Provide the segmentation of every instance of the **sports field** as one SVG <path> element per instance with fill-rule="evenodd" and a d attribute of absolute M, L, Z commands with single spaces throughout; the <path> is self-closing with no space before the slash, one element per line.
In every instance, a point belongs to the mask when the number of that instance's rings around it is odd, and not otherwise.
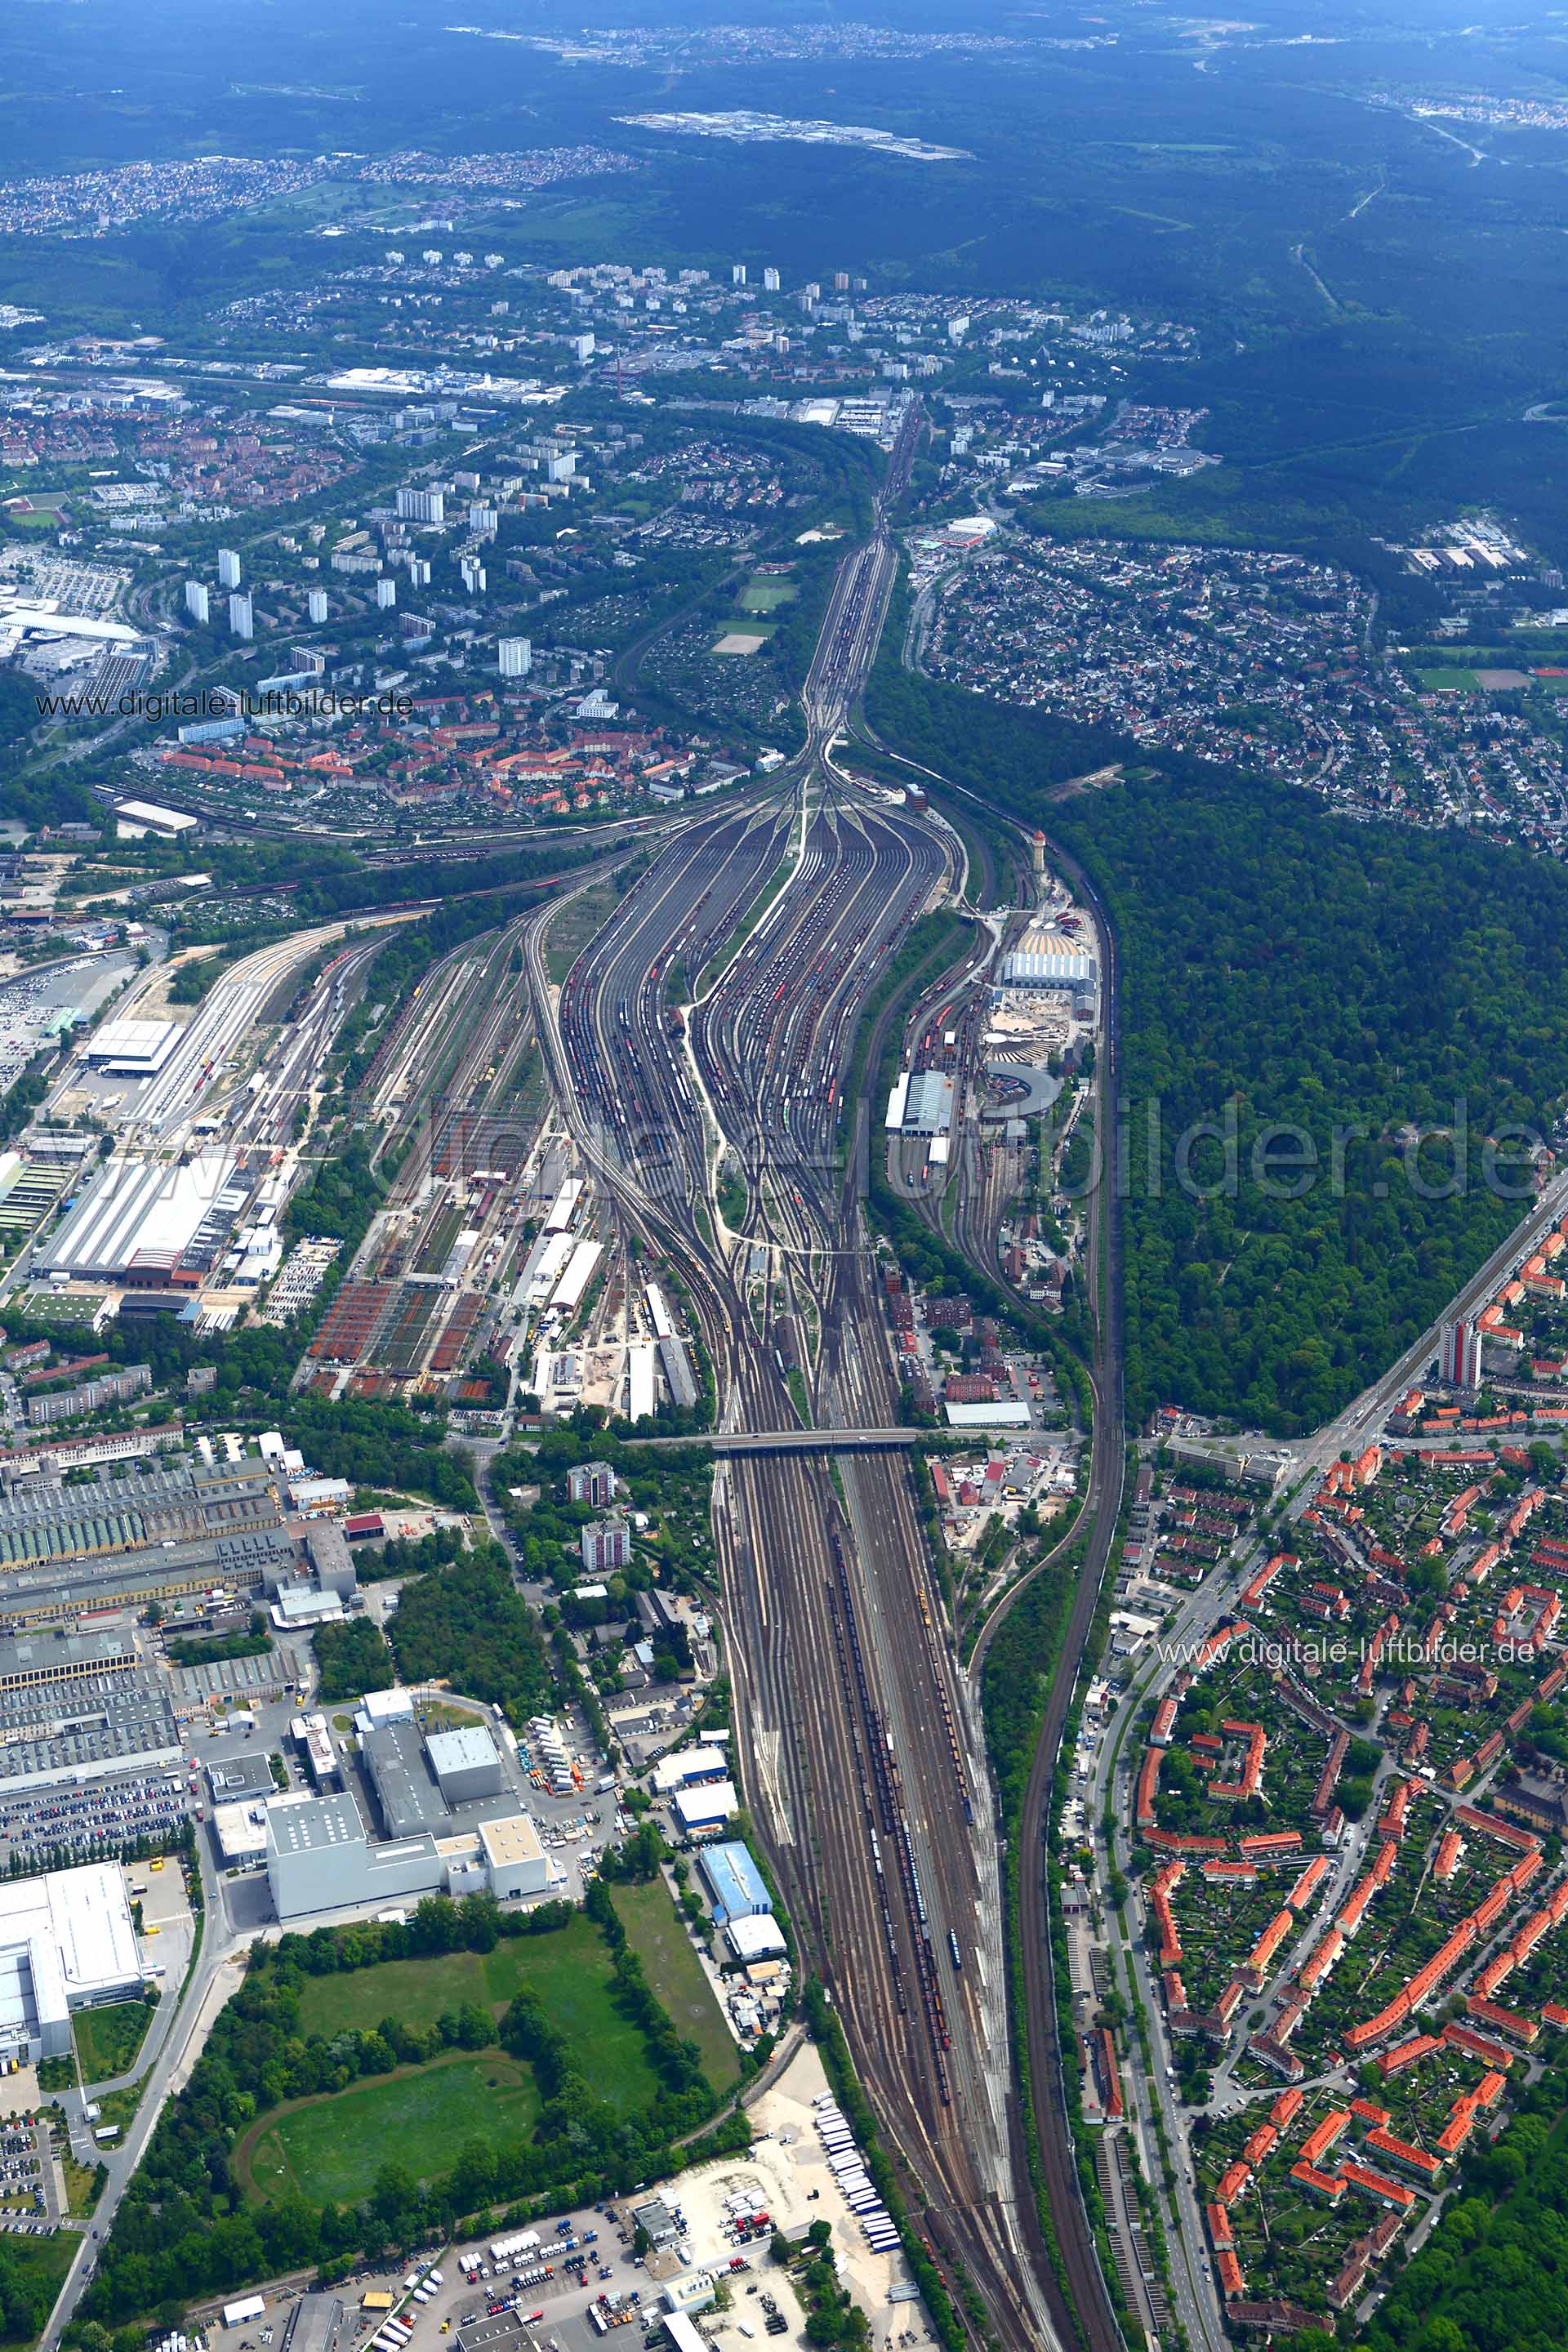
<path fill-rule="evenodd" d="M 774 578 L 752 578 L 741 592 L 738 601 L 742 610 L 749 614 L 768 614 L 795 600 L 799 592 L 790 581 Z"/>
<path fill-rule="evenodd" d="M 312 2202 L 354 2200 L 366 2194 L 383 2163 L 395 2159 L 423 2181 L 448 2170 L 468 2140 L 510 2141 L 528 2136 L 542 2105 L 528 2065 L 497 2051 L 477 2055 L 452 2053 L 426 2064 L 362 2082 L 341 2093 L 312 2098 L 277 2109 L 245 2136 L 234 2152 L 237 2177 L 253 2193 L 268 2200 L 296 2189 Z"/>

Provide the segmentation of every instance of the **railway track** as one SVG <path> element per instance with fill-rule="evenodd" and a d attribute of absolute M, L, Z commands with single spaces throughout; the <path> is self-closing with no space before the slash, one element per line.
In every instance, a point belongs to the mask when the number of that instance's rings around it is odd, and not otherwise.
<path fill-rule="evenodd" d="M 882 517 L 872 542 L 840 567 L 805 695 L 813 746 L 791 806 L 779 801 L 768 831 L 758 813 L 696 818 L 654 863 L 553 992 L 545 953 L 549 912 L 525 926 L 535 1009 L 563 1117 L 584 1160 L 628 1224 L 668 1255 L 680 1274 L 716 1370 L 724 1427 L 763 1430 L 797 1416 L 778 1343 L 783 1300 L 806 1335 L 800 1370 L 814 1418 L 847 1427 L 884 1425 L 892 1408 L 891 1370 L 854 1186 L 839 1154 L 844 1087 L 865 1003 L 921 910 L 953 886 L 957 859 L 952 834 L 848 786 L 818 755 L 857 692 L 880 629 L 895 562 Z M 995 1852 L 973 1832 L 984 1774 L 973 1712 L 942 1635 L 905 1464 L 896 1457 L 730 1456 L 717 1473 L 714 1529 L 747 1792 L 798 1929 L 832 1998 L 928 2243 L 1005 2352 L 1037 2352 L 1070 2336 L 1017 2159 Z M 688 1039 L 668 1018 L 670 964 L 679 959 L 689 984 L 777 870 L 788 850 L 784 884 L 694 1009 Z M 718 1212 L 714 1172 L 726 1155 L 745 1174 L 746 1207 L 733 1234 Z M 912 418 L 889 474 L 896 496 L 920 429 Z"/>

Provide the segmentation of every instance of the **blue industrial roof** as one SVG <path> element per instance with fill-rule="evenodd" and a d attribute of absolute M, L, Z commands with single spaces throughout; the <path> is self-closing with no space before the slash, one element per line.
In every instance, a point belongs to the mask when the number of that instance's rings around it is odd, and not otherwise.
<path fill-rule="evenodd" d="M 772 1901 L 765 1884 L 746 1845 L 738 1840 L 706 1845 L 699 1854 L 699 1867 L 709 1887 L 717 1924 L 723 1926 L 737 1917 L 771 1914 Z"/>

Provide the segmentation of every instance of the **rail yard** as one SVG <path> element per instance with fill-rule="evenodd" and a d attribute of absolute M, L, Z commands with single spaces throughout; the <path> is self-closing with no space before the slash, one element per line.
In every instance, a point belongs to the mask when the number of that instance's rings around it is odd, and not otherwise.
<path fill-rule="evenodd" d="M 1043 1887 L 1043 1795 L 1026 1819 L 1024 1968 L 1036 2115 L 1020 2108 L 997 1816 L 977 1703 L 978 1670 L 1007 1596 L 992 1589 L 975 1659 L 961 1664 L 954 1603 L 928 1543 L 904 1406 L 912 1361 L 889 1310 L 891 1261 L 866 1221 L 867 1156 L 881 1151 L 931 1234 L 956 1239 L 980 1277 L 1020 1281 L 1001 1239 L 1020 1186 L 1021 1152 L 994 1122 L 1006 1104 L 988 1064 L 986 992 L 1014 918 L 975 915 L 1013 884 L 926 793 L 858 775 L 853 729 L 898 567 L 887 520 L 908 479 L 921 428 L 911 407 L 891 451 L 870 536 L 838 565 L 803 692 L 807 747 L 772 776 L 644 825 L 588 829 L 573 865 L 516 890 L 481 881 L 460 925 L 401 968 L 388 942 L 433 912 L 427 900 L 294 932 L 191 986 L 155 966 L 127 994 L 107 1050 L 81 1049 L 56 1092 L 100 1110 L 116 1148 L 42 1268 L 57 1293 L 155 1281 L 222 1328 L 279 1269 L 284 1206 L 316 1179 L 310 1129 L 342 1078 L 367 1209 L 303 1343 L 293 1387 L 331 1403 L 416 1402 L 451 1412 L 454 1431 L 501 1444 L 593 1406 L 640 1438 L 696 1435 L 714 1448 L 710 1535 L 742 1797 L 873 2105 L 925 2252 L 955 2301 L 1005 2352 L 1113 2336 L 1060 2102 Z M 1117 1513 L 1120 1417 L 1102 1368 L 1095 1420 L 1044 1445 L 1039 1375 L 1016 1369 L 1000 1422 L 1040 1450 L 1020 1475 L 1037 1481 L 1050 1460 L 1095 1530 L 1069 1639 L 1083 1642 Z M 889 1055 L 924 1106 L 895 1138 L 876 1091 Z M 1110 969 L 1079 1026 L 1113 1047 Z M 142 1182 L 188 1202 L 187 1235 L 162 1200 L 133 1232 Z M 1029 2141 L 1040 2136 L 1058 2264 L 1041 2220 Z M 1059 1676 L 1041 1768 L 1045 1789 L 1072 1685 Z M 1109 1240 L 1088 1220 L 1076 1243 L 1093 1285 Z M 1026 908 L 1035 882 L 1021 847 L 1016 874 Z"/>
<path fill-rule="evenodd" d="M 963 882 L 963 846 L 952 829 L 896 794 L 853 785 L 826 754 L 854 702 L 882 621 L 892 562 L 879 533 L 841 569 L 806 690 L 813 748 L 773 803 L 697 819 L 665 850 L 557 987 L 548 974 L 549 909 L 528 927 L 534 1003 L 564 1130 L 616 1220 L 663 1255 L 678 1276 L 712 1370 L 721 1424 L 739 1433 L 798 1423 L 871 1429 L 896 1420 L 897 1386 L 853 1170 L 864 1098 L 845 1099 L 868 1001 L 923 914 L 952 900 Z M 932 2253 L 967 2278 L 1000 2342 L 1067 2341 L 1072 2323 L 1045 2256 L 1016 2116 L 992 1799 L 968 1686 L 957 1670 L 902 1457 L 735 1454 L 715 1486 L 715 1527 L 751 1804 L 920 2208 Z M 1074 2286 L 1091 2287 L 1074 2246 Z M 889 495 L 910 457 L 897 452 Z"/>

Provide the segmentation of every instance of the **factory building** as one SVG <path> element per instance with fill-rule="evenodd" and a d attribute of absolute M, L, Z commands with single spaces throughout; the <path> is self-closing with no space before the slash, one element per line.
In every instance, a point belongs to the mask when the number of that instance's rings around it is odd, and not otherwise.
<path fill-rule="evenodd" d="M 114 815 L 122 822 L 172 838 L 197 827 L 197 817 L 136 798 L 131 798 L 114 803 Z"/>
<path fill-rule="evenodd" d="M 69 1561 L 260 1524 L 278 1526 L 278 1502 L 264 1473 L 181 1462 L 150 1467 L 132 1481 L 107 1475 L 67 1487 L 31 1454 L 0 1456 L 5 1476 L 20 1481 L 0 1501 L 0 1570 L 31 1562 Z M 135 1439 L 128 1439 L 125 1450 L 137 1451 Z M 177 1430 L 150 1435 L 178 1435 Z"/>
<path fill-rule="evenodd" d="M 223 1867 L 257 1871 L 265 1866 L 268 1850 L 267 1818 L 270 1799 L 254 1797 L 216 1804 L 212 1817 L 213 1832 Z"/>
<path fill-rule="evenodd" d="M 94 1668 L 90 1650 L 62 1660 L 68 1669 L 60 1679 L 32 1680 L 37 1666 L 47 1662 L 37 1641 L 16 1643 L 14 1649 L 22 1653 L 17 1681 L 0 1690 L 0 1800 L 26 1789 L 77 1786 L 106 1775 L 165 1768 L 178 1764 L 183 1747 L 166 1676 L 134 1669 L 108 1653 L 107 1644 L 119 1636 L 70 1637 L 107 1647 Z"/>
<path fill-rule="evenodd" d="M 427 1759 L 441 1794 L 450 1807 L 500 1794 L 502 1786 L 500 1759 L 493 1739 L 486 1727 L 476 1726 L 430 1735 L 426 1744 Z"/>
<path fill-rule="evenodd" d="M 545 1892 L 561 1882 L 564 1874 L 549 1860 L 531 1818 L 520 1814 L 480 1824 L 477 1836 L 491 1891 L 500 1901 Z"/>
<path fill-rule="evenodd" d="M 928 1138 L 946 1136 L 952 1129 L 954 1108 L 954 1081 L 951 1075 L 931 1069 L 911 1076 L 905 1097 L 900 1131 L 906 1135 Z"/>
<path fill-rule="evenodd" d="M 383 1723 L 361 1736 L 361 1757 L 372 1784 L 388 1838 L 406 1838 L 435 1828 L 448 1819 L 448 1807 L 426 1760 L 423 1741 L 415 1722 L 409 1720 Z"/>
<path fill-rule="evenodd" d="M 775 1919 L 771 1916 L 746 1916 L 730 1921 L 723 1929 L 723 1941 L 731 1959 L 742 1965 L 749 1966 L 756 1962 L 784 1956 L 787 1950 L 785 1938 Z"/>
<path fill-rule="evenodd" d="M 289 2315 L 279 2352 L 339 2352 L 340 2346 L 353 2340 L 343 2304 L 336 2295 L 319 2292 L 302 2294 Z"/>
<path fill-rule="evenodd" d="M 943 1412 L 949 1426 L 960 1429 L 994 1429 L 1008 1428 L 1026 1429 L 1032 1425 L 1028 1405 L 1017 1400 L 998 1401 L 944 1402 Z"/>
<path fill-rule="evenodd" d="M 207 1767 L 207 1784 L 212 1790 L 212 1830 L 226 1870 L 260 1870 L 266 1860 L 266 1812 L 279 1788 L 273 1778 L 273 1761 L 265 1755 L 241 1755 Z"/>
<path fill-rule="evenodd" d="M 290 1795 L 275 1799 L 266 1810 L 267 1872 L 275 1910 L 283 1923 L 325 1911 L 383 1906 L 433 1894 L 459 1895 L 489 1888 L 500 1900 L 556 1891 L 565 1875 L 544 1851 L 532 1822 L 522 1815 L 484 1823 L 476 1832 L 440 1837 L 426 1832 L 384 1844 L 372 1843 L 351 1794 L 324 1796 Z"/>
<path fill-rule="evenodd" d="M 671 1402 L 678 1410 L 687 1411 L 694 1409 L 698 1402 L 698 1390 L 684 1344 L 677 1334 L 658 1337 L 657 1344 Z"/>
<path fill-rule="evenodd" d="M 262 1578 L 270 1601 L 274 1624 L 286 1631 L 342 1620 L 346 1601 L 357 1588 L 357 1571 L 345 1537 L 331 1523 L 317 1523 L 303 1536 L 304 1563 L 284 1556 L 268 1564 Z"/>
<path fill-rule="evenodd" d="M 269 1798 L 277 1791 L 268 1754 L 252 1751 L 227 1759 L 208 1768 L 207 1778 L 215 1803 L 237 1801 L 245 1799 Z"/>
<path fill-rule="evenodd" d="M 422 1873 L 410 1874 L 403 1860 L 405 1848 L 384 1848 L 386 1868 L 373 1874 L 369 1838 L 353 1797 L 345 1792 L 329 1796 L 286 1796 L 268 1807 L 266 1818 L 266 1867 L 274 1906 L 280 1921 L 353 1904 L 372 1888 L 384 1889 L 389 1901 L 404 1894 L 426 1891 Z"/>
<path fill-rule="evenodd" d="M 55 1234 L 45 1239 L 36 1253 L 36 1272 L 46 1276 L 195 1289 L 205 1270 L 184 1260 L 230 1185 L 237 1164 L 231 1155 L 207 1152 L 176 1167 L 134 1157 L 111 1159 Z"/>
<path fill-rule="evenodd" d="M 1026 930 L 1014 949 L 1003 960 L 1000 977 L 1005 989 L 1062 992 L 1069 995 L 1076 1010 L 1086 1010 L 1093 1005 L 1097 977 L 1096 961 L 1091 951 L 1068 934 L 1047 926 L 1034 925 Z"/>
<path fill-rule="evenodd" d="M 143 1977 L 124 1873 L 120 1864 L 101 1863 L 0 1885 L 0 2057 L 25 2063 L 70 2053 L 72 2013 L 85 2008 L 140 1995 Z"/>
<path fill-rule="evenodd" d="M 414 1716 L 413 1693 L 405 1686 L 395 1685 L 386 1690 L 366 1693 L 358 1703 L 355 1715 L 355 1732 L 363 1738 L 366 1732 L 383 1724 L 412 1720 Z"/>
<path fill-rule="evenodd" d="M 284 1584 L 273 1598 L 269 1612 L 275 1626 L 281 1632 L 301 1630 L 318 1625 L 341 1622 L 345 1613 L 341 1597 L 334 1593 L 324 1593 L 309 1582 L 296 1580 Z"/>
<path fill-rule="evenodd" d="M 680 1749 L 658 1760 L 651 1777 L 656 1792 L 666 1794 L 680 1788 L 717 1782 L 727 1777 L 727 1760 L 723 1752 L 716 1746 L 699 1746 Z"/>
<path fill-rule="evenodd" d="M 333 1591 L 345 1599 L 356 1590 L 359 1577 L 344 1534 L 333 1524 L 313 1525 L 304 1537 L 305 1549 L 321 1591 Z"/>
<path fill-rule="evenodd" d="M 339 1759 L 324 1713 L 300 1715 L 292 1719 L 289 1727 L 290 1736 L 300 1752 L 314 1786 L 320 1790 L 333 1785 L 342 1778 Z"/>
<path fill-rule="evenodd" d="M 672 1811 L 677 1825 L 687 1838 L 694 1841 L 716 1835 L 739 1808 L 739 1799 L 732 1781 L 727 1780 L 677 1791 L 672 1800 Z"/>
<path fill-rule="evenodd" d="M 424 1738 L 411 1715 L 376 1723 L 361 1733 L 361 1751 L 389 1837 L 404 1837 L 440 1827 L 447 1820 L 452 1807 L 500 1794 L 503 1784 L 500 1755 L 488 1729 L 478 1725 Z"/>
<path fill-rule="evenodd" d="M 646 1290 L 647 1307 L 672 1402 L 680 1410 L 690 1410 L 697 1403 L 698 1391 L 684 1345 L 674 1327 L 660 1287 L 650 1284 Z"/>
<path fill-rule="evenodd" d="M 67 1559 L 31 1562 L 14 1570 L 0 1570 L 0 1615 L 22 1627 L 53 1624 L 88 1612 L 143 1609 L 155 1600 L 161 1606 L 201 1604 L 212 1590 L 253 1591 L 261 1585 L 268 1562 L 293 1559 L 291 1541 L 283 1528 L 255 1527 L 232 1535 L 182 1545 L 164 1543 L 108 1559 Z"/>
<path fill-rule="evenodd" d="M 43 1633 L 0 1637 L 0 1692 L 26 1689 L 46 1684 L 71 1682 L 88 1676 L 134 1667 L 137 1659 L 134 1640 L 129 1633 L 116 1630 L 67 1631 L 63 1626 Z"/>
<path fill-rule="evenodd" d="M 174 1023 L 126 1018 L 104 1022 L 81 1050 L 88 1066 L 107 1075 L 140 1079 L 153 1076 L 163 1067 L 181 1034 Z"/>

